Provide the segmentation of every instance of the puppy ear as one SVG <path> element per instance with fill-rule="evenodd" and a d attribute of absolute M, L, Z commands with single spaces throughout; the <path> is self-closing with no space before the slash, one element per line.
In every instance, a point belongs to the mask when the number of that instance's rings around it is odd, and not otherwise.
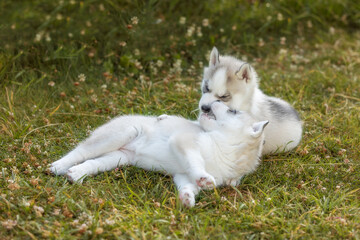
<path fill-rule="evenodd" d="M 256 138 L 260 137 L 268 123 L 270 122 L 268 121 L 260 121 L 262 122 L 257 122 L 252 125 L 253 131 L 251 134 L 252 137 Z"/>
<path fill-rule="evenodd" d="M 251 67 L 248 63 L 244 63 L 240 68 L 235 74 L 240 80 L 245 80 L 247 84 L 251 79 Z"/>
<path fill-rule="evenodd" d="M 209 67 L 213 67 L 219 64 L 220 60 L 219 62 L 219 53 L 216 47 L 213 47 L 212 52 L 211 50 L 210 56 Z"/>

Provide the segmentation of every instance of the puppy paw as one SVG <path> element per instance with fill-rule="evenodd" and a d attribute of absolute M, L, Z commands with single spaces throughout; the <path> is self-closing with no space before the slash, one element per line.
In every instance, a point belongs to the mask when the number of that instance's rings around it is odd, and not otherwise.
<path fill-rule="evenodd" d="M 59 160 L 57 161 L 56 161 L 51 164 L 49 169 L 51 173 L 55 174 L 56 175 L 64 175 L 68 170 L 71 166 L 68 166 L 67 164 L 60 160 Z"/>
<path fill-rule="evenodd" d="M 203 189 L 212 189 L 216 186 L 216 182 L 213 176 L 212 176 L 208 174 L 204 174 L 196 179 L 196 182 L 199 187 Z"/>
<path fill-rule="evenodd" d="M 179 198 L 183 205 L 187 207 L 193 207 L 195 204 L 195 196 L 194 192 L 190 190 L 191 189 L 184 187 L 186 188 L 181 189 L 179 193 Z"/>
<path fill-rule="evenodd" d="M 235 187 L 236 186 L 239 184 L 239 180 L 237 179 L 229 179 L 226 181 L 226 185 Z"/>
<path fill-rule="evenodd" d="M 170 116 L 168 115 L 165 114 L 161 115 L 157 117 L 157 121 L 160 121 L 168 118 Z"/>
<path fill-rule="evenodd" d="M 81 184 L 82 183 L 84 179 L 87 175 L 86 171 L 79 165 L 80 166 L 75 166 L 71 168 L 67 171 L 66 176 L 69 181 L 73 183 L 77 183 Z"/>

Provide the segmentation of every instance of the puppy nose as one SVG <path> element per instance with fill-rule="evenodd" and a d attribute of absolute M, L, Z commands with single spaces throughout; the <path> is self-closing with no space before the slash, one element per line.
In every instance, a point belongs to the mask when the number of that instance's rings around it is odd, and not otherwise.
<path fill-rule="evenodd" d="M 210 105 L 203 105 L 202 104 L 201 109 L 204 113 L 208 113 L 212 110 L 211 109 Z"/>

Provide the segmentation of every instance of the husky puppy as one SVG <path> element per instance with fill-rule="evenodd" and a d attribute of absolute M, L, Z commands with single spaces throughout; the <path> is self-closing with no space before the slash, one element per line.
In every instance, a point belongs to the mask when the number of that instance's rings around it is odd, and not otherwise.
<path fill-rule="evenodd" d="M 237 185 L 241 177 L 253 171 L 258 164 L 264 140 L 263 131 L 268 121 L 256 122 L 248 113 L 232 110 L 221 102 L 217 101 L 209 105 L 209 111 L 200 115 L 199 122 L 190 121 L 180 117 L 163 115 L 159 117 L 131 116 L 123 116 L 116 118 L 95 130 L 90 137 L 80 144 L 72 151 L 59 160 L 51 164 L 50 171 L 55 174 L 60 175 L 65 174 L 70 181 L 81 183 L 85 176 L 92 175 L 111 170 L 123 165 L 133 165 L 148 170 L 161 171 L 172 176 L 179 191 L 179 198 L 184 205 L 191 207 L 195 205 L 195 195 L 202 189 L 207 189 L 222 185 Z"/>
<path fill-rule="evenodd" d="M 262 154 L 266 154 L 279 151 L 289 151 L 298 145 L 301 139 L 302 133 L 302 123 L 296 110 L 288 103 L 278 98 L 266 96 L 259 88 L 258 79 L 257 74 L 249 64 L 230 56 L 219 56 L 218 50 L 214 47 L 210 55 L 209 66 L 204 68 L 202 87 L 202 96 L 199 103 L 200 111 L 207 113 L 210 109 L 210 104 L 216 100 L 220 100 L 232 109 L 246 111 L 259 121 L 264 120 L 269 120 L 269 125 L 265 131 L 265 143 Z"/>

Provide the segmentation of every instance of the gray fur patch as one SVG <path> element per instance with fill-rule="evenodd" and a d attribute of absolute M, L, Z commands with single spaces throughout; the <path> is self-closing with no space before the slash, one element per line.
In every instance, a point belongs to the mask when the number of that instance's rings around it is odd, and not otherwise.
<path fill-rule="evenodd" d="M 285 105 L 271 99 L 267 99 L 271 112 L 280 120 L 284 119 L 285 116 L 293 118 L 299 121 L 301 120 L 299 115 L 297 111 L 292 107 L 289 105 Z"/>

